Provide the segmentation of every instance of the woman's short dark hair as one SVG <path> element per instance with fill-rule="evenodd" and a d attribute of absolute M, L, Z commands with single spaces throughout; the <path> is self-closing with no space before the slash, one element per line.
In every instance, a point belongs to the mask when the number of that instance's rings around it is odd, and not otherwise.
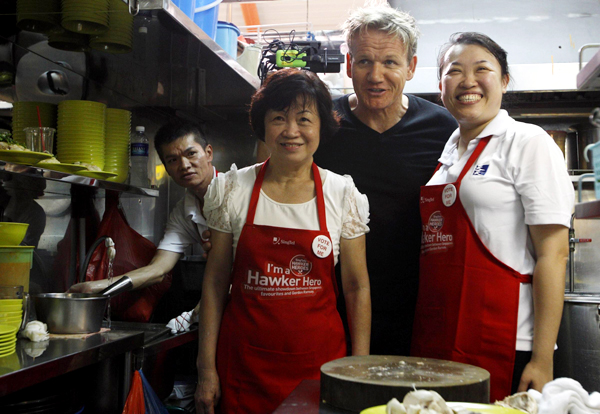
<path fill-rule="evenodd" d="M 264 141 L 265 137 L 265 117 L 268 110 L 281 111 L 292 107 L 300 97 L 304 106 L 315 103 L 320 119 L 320 139 L 322 143 L 333 136 L 339 127 L 338 116 L 334 110 L 331 95 L 326 85 L 321 81 L 317 75 L 310 71 L 292 68 L 275 71 L 269 75 L 260 89 L 256 91 L 251 100 L 250 117 L 250 125 L 258 138 Z"/>
<path fill-rule="evenodd" d="M 168 123 L 159 128 L 154 137 L 154 142 L 156 150 L 161 160 L 164 163 L 162 150 L 163 146 L 167 145 L 181 138 L 192 135 L 195 141 L 202 146 L 203 150 L 207 148 L 208 143 L 200 126 L 195 123 L 187 121 L 176 120 Z"/>
<path fill-rule="evenodd" d="M 450 48 L 456 45 L 476 45 L 484 48 L 494 56 L 500 64 L 502 77 L 509 76 L 509 70 L 506 51 L 488 36 L 477 32 L 460 32 L 451 35 L 449 42 L 443 46 L 438 56 L 439 78 L 441 79 L 445 56 Z"/>

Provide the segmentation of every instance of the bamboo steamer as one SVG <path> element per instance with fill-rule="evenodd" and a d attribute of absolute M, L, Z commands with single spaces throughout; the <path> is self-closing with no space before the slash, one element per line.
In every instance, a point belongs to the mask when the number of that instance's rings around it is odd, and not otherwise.
<path fill-rule="evenodd" d="M 346 357 L 326 363 L 321 368 L 320 399 L 323 404 L 357 413 L 367 408 L 386 404 L 392 397 L 402 401 L 405 394 L 416 389 L 436 390 L 446 401 L 456 401 L 489 404 L 489 372 L 479 367 L 450 361 L 412 357 L 371 355 Z"/>

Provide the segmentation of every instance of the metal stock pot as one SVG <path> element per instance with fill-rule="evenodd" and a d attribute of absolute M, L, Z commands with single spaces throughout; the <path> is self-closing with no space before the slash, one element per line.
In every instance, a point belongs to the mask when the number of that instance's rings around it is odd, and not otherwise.
<path fill-rule="evenodd" d="M 74 293 L 46 293 L 33 295 L 37 319 L 47 324 L 49 333 L 62 334 L 91 333 L 100 331 L 105 311 L 110 297 L 131 289 L 133 285 L 132 280 L 128 277 L 123 277 L 98 294 Z"/>

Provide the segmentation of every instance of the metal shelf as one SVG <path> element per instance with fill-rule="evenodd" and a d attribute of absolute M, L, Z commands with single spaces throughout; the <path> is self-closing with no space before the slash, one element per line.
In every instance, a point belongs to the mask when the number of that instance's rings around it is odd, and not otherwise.
<path fill-rule="evenodd" d="M 252 75 L 224 50 L 184 13 L 169 0 L 140 0 L 140 11 L 151 11 L 158 14 L 159 19 L 174 30 L 183 30 L 200 41 L 203 65 L 207 70 L 207 74 L 210 78 L 205 82 L 206 94 L 204 106 L 218 113 L 223 112 L 245 110 L 253 93 L 260 87 L 260 81 Z"/>
<path fill-rule="evenodd" d="M 109 190 L 141 196 L 154 197 L 159 197 L 159 192 L 157 189 L 143 188 L 136 187 L 124 184 L 86 177 L 74 174 L 64 173 L 33 166 L 27 166 L 0 161 L 0 170 L 12 174 L 16 174 L 28 176 L 36 178 L 60 182 L 69 185 L 77 185 L 106 190 Z"/>
<path fill-rule="evenodd" d="M 600 200 L 591 201 L 583 203 L 579 203 L 575 205 L 575 218 L 580 219 L 589 219 L 600 218 Z"/>

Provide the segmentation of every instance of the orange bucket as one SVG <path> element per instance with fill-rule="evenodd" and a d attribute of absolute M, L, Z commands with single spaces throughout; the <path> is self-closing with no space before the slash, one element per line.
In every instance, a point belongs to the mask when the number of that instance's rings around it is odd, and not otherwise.
<path fill-rule="evenodd" d="M 33 253 L 34 247 L 30 246 L 0 246 L 0 285 L 7 286 L 23 286 L 24 292 L 28 292 L 29 288 L 30 270 L 32 266 Z"/>

